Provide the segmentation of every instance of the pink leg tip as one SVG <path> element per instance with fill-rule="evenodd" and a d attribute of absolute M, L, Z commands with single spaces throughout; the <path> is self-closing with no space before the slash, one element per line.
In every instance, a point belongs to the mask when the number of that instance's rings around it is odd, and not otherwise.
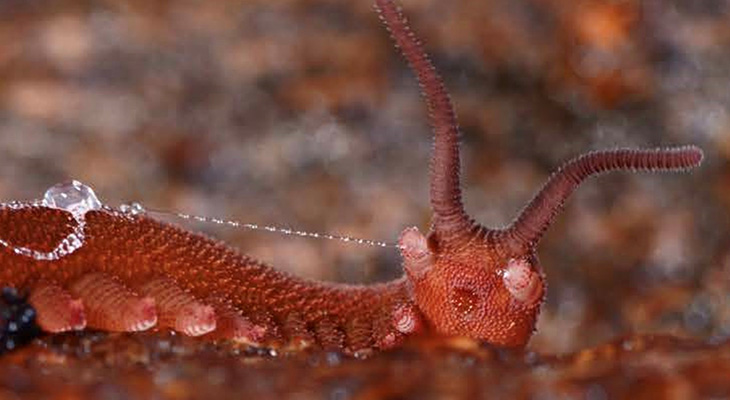
<path fill-rule="evenodd" d="M 197 337 L 211 332 L 215 330 L 217 325 L 215 312 L 213 307 L 196 304 L 191 304 L 178 311 L 174 329 L 189 336 Z"/>
<path fill-rule="evenodd" d="M 69 322 L 72 330 L 82 330 L 86 328 L 86 318 L 84 312 L 83 302 L 79 299 L 76 299 L 69 302 L 70 316 Z"/>
<path fill-rule="evenodd" d="M 265 327 L 252 323 L 251 321 L 234 311 L 225 311 L 217 313 L 219 316 L 217 329 L 213 333 L 214 337 L 218 338 L 229 339 L 242 344 L 256 346 L 261 344 L 265 338 L 267 331 Z"/>
<path fill-rule="evenodd" d="M 157 324 L 157 315 L 154 298 L 148 297 L 140 297 L 115 278 L 103 273 L 89 273 L 75 280 L 69 287 L 69 291 L 82 300 L 84 305 L 88 326 L 94 328 L 108 331 L 123 332 L 148 330 Z"/>
<path fill-rule="evenodd" d="M 130 312 L 124 317 L 127 321 L 127 327 L 126 331 L 136 332 L 145 331 L 154 327 L 157 323 L 157 315 L 154 298 L 148 297 L 144 297 L 130 305 Z"/>
<path fill-rule="evenodd" d="M 37 320 L 39 326 L 46 332 L 56 333 L 74 330 L 80 330 L 86 328 L 86 318 L 82 301 L 78 299 L 74 299 L 70 294 L 59 286 L 51 283 L 41 283 L 32 290 L 29 300 L 36 310 L 38 315 Z"/>

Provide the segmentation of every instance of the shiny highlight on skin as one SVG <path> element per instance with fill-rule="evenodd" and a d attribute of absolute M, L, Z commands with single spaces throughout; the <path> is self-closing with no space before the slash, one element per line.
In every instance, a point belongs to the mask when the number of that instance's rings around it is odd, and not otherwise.
<path fill-rule="evenodd" d="M 86 212 L 84 245 L 70 254 L 55 260 L 38 260 L 0 248 L 0 284 L 29 290 L 41 327 L 51 333 L 88 327 L 110 331 L 135 331 L 153 328 L 174 330 L 187 335 L 238 341 L 245 344 L 295 350 L 318 346 L 359 356 L 398 345 L 410 335 L 464 336 L 503 346 L 524 346 L 532 335 L 545 293 L 544 276 L 536 255 L 536 245 L 572 192 L 588 177 L 616 170 L 679 171 L 700 165 L 703 152 L 694 146 L 663 149 L 628 149 L 593 152 L 574 159 L 560 168 L 507 229 L 488 229 L 474 222 L 462 207 L 460 181 L 459 131 L 454 110 L 442 81 L 398 7 L 390 0 L 375 0 L 376 9 L 417 78 L 427 106 L 429 122 L 435 134 L 430 169 L 430 199 L 434 217 L 427 233 L 423 234 L 416 228 L 405 228 L 399 239 L 405 275 L 391 282 L 362 286 L 309 281 L 275 270 L 213 239 L 140 215 L 125 215 L 104 210 Z M 72 231 L 77 221 L 66 211 L 38 206 L 0 210 L 1 239 L 19 246 L 48 251 Z"/>

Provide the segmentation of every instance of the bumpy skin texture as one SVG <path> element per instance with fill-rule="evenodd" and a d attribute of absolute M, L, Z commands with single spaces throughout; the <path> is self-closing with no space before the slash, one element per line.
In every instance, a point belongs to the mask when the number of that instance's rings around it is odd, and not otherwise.
<path fill-rule="evenodd" d="M 682 170 L 699 165 L 703 153 L 696 147 L 647 150 L 617 150 L 589 153 L 570 161 L 555 173 L 509 228 L 493 230 L 482 227 L 469 218 L 462 206 L 459 178 L 459 132 L 454 111 L 443 84 L 399 10 L 391 0 L 375 0 L 376 7 L 422 87 L 434 136 L 434 149 L 430 167 L 432 225 L 425 236 L 415 228 L 404 229 L 399 240 L 405 276 L 392 282 L 368 286 L 349 286 L 303 280 L 275 270 L 241 254 L 219 242 L 140 215 L 132 216 L 102 210 L 86 212 L 84 245 L 71 254 L 55 260 L 37 260 L 6 247 L 0 248 L 0 285 L 23 288 L 39 294 L 34 305 L 51 332 L 89 325 L 98 329 L 133 331 L 158 326 L 194 336 L 231 339 L 251 344 L 298 349 L 314 345 L 357 354 L 398 345 L 409 334 L 461 335 L 503 346 L 525 346 L 533 331 L 545 293 L 544 277 L 535 252 L 538 241 L 570 195 L 584 179 L 600 173 L 617 170 Z M 68 212 L 41 207 L 0 210 L 0 233 L 7 243 L 47 252 L 74 229 L 76 222 Z"/>
<path fill-rule="evenodd" d="M 568 162 L 556 172 L 510 227 L 499 231 L 482 227 L 469 218 L 462 205 L 459 172 L 459 131 L 453 107 L 440 77 L 430 62 L 399 8 L 389 0 L 375 0 L 376 7 L 395 41 L 418 79 L 428 109 L 429 121 L 434 131 L 434 145 L 430 168 L 430 186 L 431 206 L 434 214 L 429 232 L 424 237 L 414 228 L 404 231 L 400 240 L 404 265 L 415 301 L 433 331 L 447 335 L 458 335 L 481 339 L 497 345 L 514 347 L 525 345 L 533 332 L 545 291 L 544 279 L 535 248 L 540 238 L 570 195 L 582 181 L 590 176 L 616 170 L 681 170 L 699 165 L 703 157 L 700 149 L 691 146 L 671 149 L 638 150 L 628 149 L 589 153 Z"/>
<path fill-rule="evenodd" d="M 495 252 L 495 247 L 484 244 L 476 244 L 457 251 L 439 254 L 427 272 L 420 278 L 410 275 L 413 283 L 416 303 L 441 334 L 450 335 L 464 335 L 480 338 L 487 338 L 491 343 L 509 347 L 522 346 L 532 334 L 545 291 L 541 272 L 535 256 L 530 254 L 526 259 L 531 267 L 531 274 L 537 282 L 533 290 L 535 294 L 524 302 L 512 295 L 505 285 L 503 277 L 505 268 L 511 257 L 504 253 Z"/>
<path fill-rule="evenodd" d="M 264 330 L 258 344 L 278 347 L 287 345 L 290 339 L 304 338 L 315 344 L 345 349 L 353 352 L 395 344 L 404 336 L 395 327 L 391 313 L 399 306 L 410 302 L 404 279 L 380 285 L 366 286 L 350 286 L 306 281 L 276 270 L 240 254 L 219 242 L 143 216 L 127 217 L 103 211 L 91 211 L 86 214 L 86 237 L 83 246 L 74 253 L 54 261 L 41 261 L 13 253 L 7 248 L 0 250 L 0 281 L 4 285 L 31 289 L 37 281 L 54 281 L 67 288 L 90 274 L 103 273 L 113 277 L 134 292 L 151 281 L 164 277 L 176 283 L 180 289 L 214 308 L 220 316 L 230 309 Z M 0 232 L 12 244 L 50 250 L 71 230 L 75 222 L 65 211 L 38 207 L 19 210 L 3 210 L 0 214 Z"/>

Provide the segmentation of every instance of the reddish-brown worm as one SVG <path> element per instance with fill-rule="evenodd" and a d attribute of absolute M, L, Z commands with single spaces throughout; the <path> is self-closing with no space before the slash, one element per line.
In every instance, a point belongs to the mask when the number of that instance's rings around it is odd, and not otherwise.
<path fill-rule="evenodd" d="M 30 291 L 29 301 L 37 309 L 39 326 L 50 333 L 89 328 L 111 331 L 139 331 L 156 327 L 205 338 L 234 340 L 254 345 L 291 349 L 318 346 L 358 354 L 396 346 L 410 335 L 466 336 L 502 346 L 524 346 L 532 335 L 545 294 L 544 277 L 535 252 L 539 240 L 576 187 L 589 176 L 619 170 L 676 171 L 698 166 L 704 154 L 695 146 L 658 149 L 623 149 L 592 152 L 573 159 L 560 167 L 508 228 L 491 230 L 476 223 L 466 213 L 461 202 L 459 135 L 454 109 L 441 79 L 399 9 L 391 0 L 375 0 L 376 10 L 416 76 L 422 90 L 435 140 L 430 165 L 430 200 L 433 213 L 432 223 L 426 235 L 413 228 L 404 229 L 399 240 L 405 275 L 390 282 L 372 285 L 348 285 L 306 280 L 276 270 L 217 241 L 141 214 L 117 212 L 96 203 L 87 188 L 75 183 L 55 188 L 56 201 L 35 204 L 9 203 L 0 209 L 0 284 Z"/>

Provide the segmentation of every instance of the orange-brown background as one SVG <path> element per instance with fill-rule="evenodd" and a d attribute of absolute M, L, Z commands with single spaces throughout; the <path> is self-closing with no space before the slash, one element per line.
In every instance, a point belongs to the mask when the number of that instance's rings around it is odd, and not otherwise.
<path fill-rule="evenodd" d="M 414 79 L 391 45 L 367 1 L 81 1 L 0 1 L 0 199 L 38 198 L 49 185 L 73 177 L 88 184 L 110 205 L 137 200 L 148 207 L 383 240 L 393 242 L 404 226 L 428 227 L 427 168 L 430 135 Z M 588 182 L 578 191 L 540 245 L 539 253 L 549 280 L 548 300 L 531 347 L 548 353 L 575 350 L 629 332 L 665 332 L 716 340 L 730 336 L 730 9 L 725 2 L 508 0 L 407 1 L 403 4 L 451 91 L 462 124 L 465 196 L 468 211 L 482 223 L 499 226 L 508 223 L 560 162 L 584 151 L 621 146 L 650 146 L 695 143 L 707 152 L 702 170 L 683 175 L 613 175 Z M 396 251 L 195 225 L 274 265 L 305 276 L 349 282 L 373 282 L 401 274 Z"/>

